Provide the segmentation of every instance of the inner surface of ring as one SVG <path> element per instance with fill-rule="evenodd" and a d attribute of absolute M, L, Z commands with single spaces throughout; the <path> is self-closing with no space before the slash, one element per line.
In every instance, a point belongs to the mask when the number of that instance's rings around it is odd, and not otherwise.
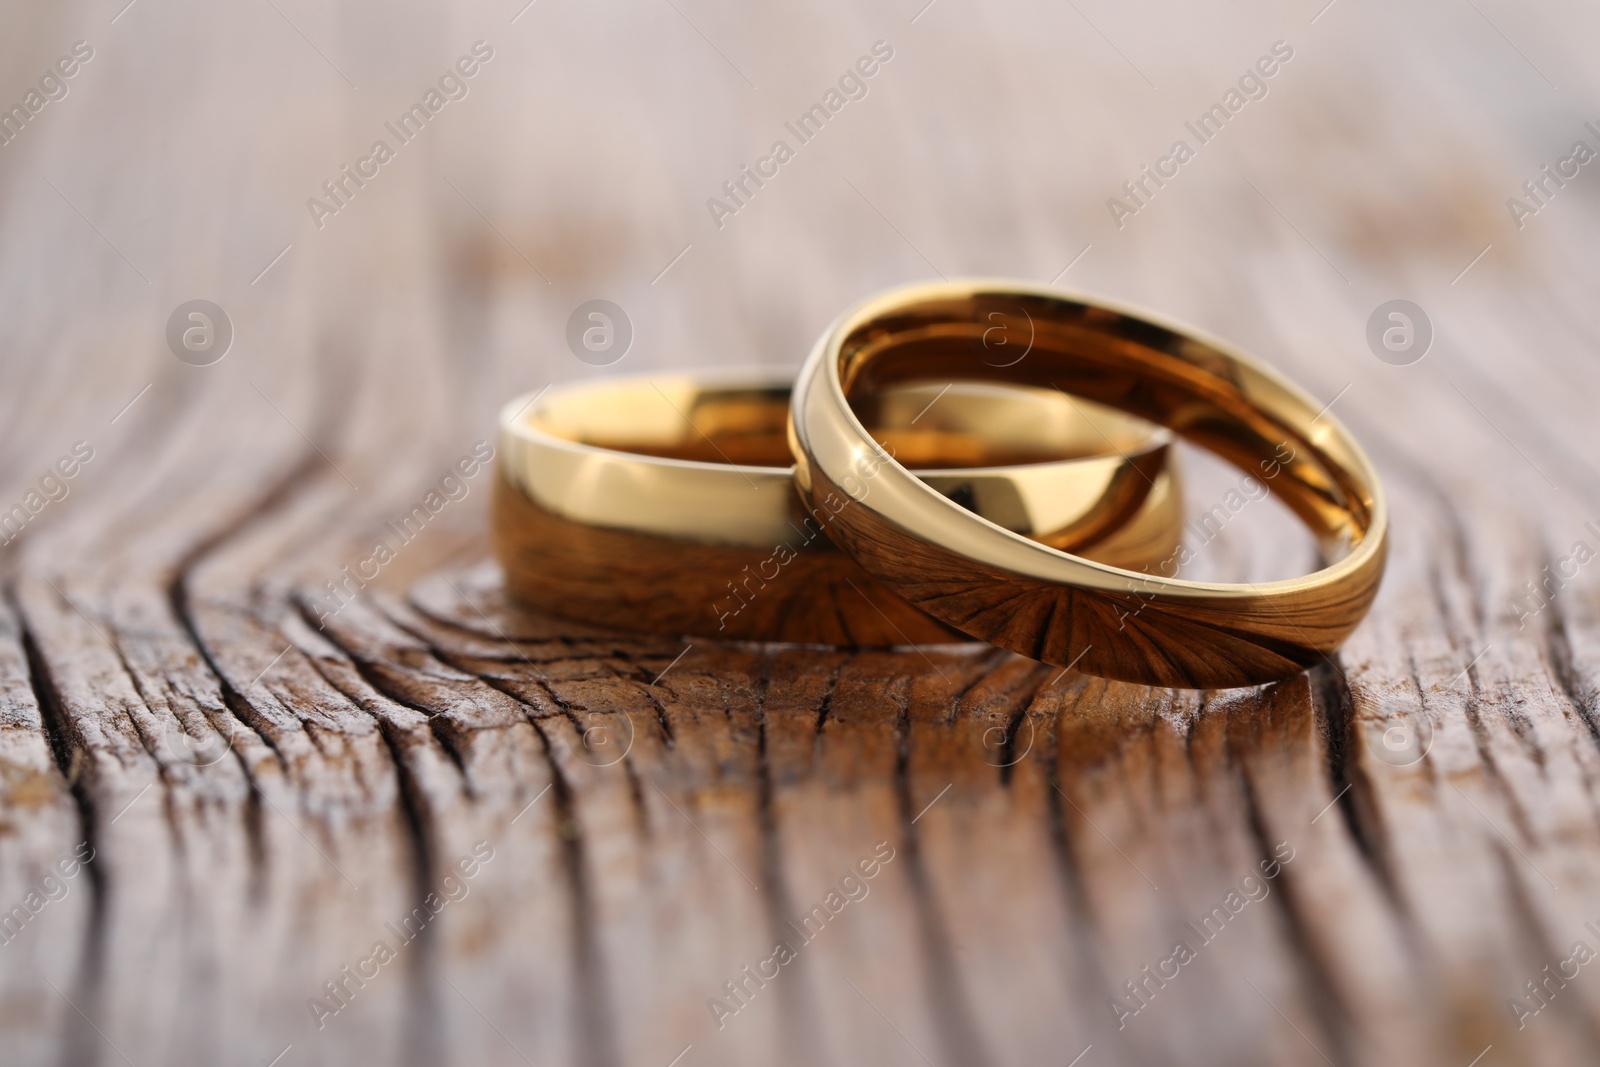
<path fill-rule="evenodd" d="M 1141 455 L 1165 440 L 1150 424 L 1097 404 L 1072 401 L 1047 388 L 969 382 L 892 384 L 865 392 L 855 408 L 874 437 L 908 467 L 921 470 L 1017 466 L 1115 454 Z M 593 447 L 669 459 L 786 468 L 793 463 L 785 429 L 789 403 L 788 388 L 706 385 L 664 380 L 656 382 L 617 382 L 571 391 L 557 404 L 530 411 L 525 421 L 555 437 Z"/>
<path fill-rule="evenodd" d="M 1317 412 L 1301 397 L 1198 339 L 1112 309 L 1041 294 L 980 292 L 970 296 L 931 299 L 900 306 L 853 329 L 840 345 L 840 380 L 856 411 L 858 400 L 907 382 L 990 381 L 1059 389 L 1170 428 L 1263 480 L 1310 528 L 1331 563 L 1359 545 L 1373 523 L 1373 498 L 1353 471 L 1362 465 L 1336 432 L 1316 423 Z"/>

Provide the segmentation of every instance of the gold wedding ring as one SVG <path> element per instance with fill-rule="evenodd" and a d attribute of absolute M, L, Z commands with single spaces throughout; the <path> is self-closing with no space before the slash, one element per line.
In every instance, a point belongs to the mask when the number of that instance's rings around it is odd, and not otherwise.
<path fill-rule="evenodd" d="M 865 569 L 905 600 L 964 633 L 1043 661 L 1114 679 L 1178 687 L 1230 687 L 1270 682 L 1312 666 L 1334 653 L 1366 613 L 1376 594 L 1386 558 L 1387 510 L 1374 468 L 1347 430 L 1316 401 L 1272 370 L 1224 343 L 1149 313 L 1048 288 L 1003 281 L 913 285 L 872 298 L 838 319 L 815 345 L 794 387 L 790 426 L 798 490 L 807 503 L 832 495 L 850 498 L 830 526 L 830 536 Z M 1260 584 L 1201 583 L 1173 577 L 1190 552 L 1182 548 L 1144 572 L 1094 561 L 1016 534 L 965 510 L 886 457 L 850 401 L 901 383 L 985 380 L 1060 389 L 1165 426 L 1257 476 L 1308 525 L 1331 564 L 1304 578 Z M 876 472 L 868 493 L 849 493 L 868 467 Z"/>
<path fill-rule="evenodd" d="M 829 539 L 841 501 L 821 497 L 804 507 L 795 493 L 786 431 L 789 377 L 765 371 L 612 379 L 559 387 L 509 403 L 501 412 L 499 466 L 491 526 L 511 592 L 544 611 L 625 631 L 806 643 L 875 646 L 969 640 L 964 635 L 912 607 L 835 548 Z M 1015 533 L 1118 565 L 1139 567 L 1164 559 L 1181 541 L 1182 514 L 1168 431 L 1107 408 L 1070 400 L 1051 389 L 942 384 L 893 386 L 861 395 L 873 447 L 919 469 L 912 477 L 953 508 Z M 874 472 L 866 472 L 857 491 L 875 493 Z"/>

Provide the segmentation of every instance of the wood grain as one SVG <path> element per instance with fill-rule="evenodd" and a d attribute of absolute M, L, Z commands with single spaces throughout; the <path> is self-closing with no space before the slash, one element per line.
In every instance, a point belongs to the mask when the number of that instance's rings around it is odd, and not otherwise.
<path fill-rule="evenodd" d="M 1505 201 L 1588 139 L 1600 13 L 1580 3 L 1111 5 L 599 3 L 113 2 L 8 10 L 0 42 L 0 102 L 10 106 L 81 39 L 95 52 L 0 152 L 0 515 L 27 512 L 0 552 L 0 909 L 29 916 L 0 946 L 0 1057 L 8 1064 L 811 1064 L 1589 1064 L 1600 1058 L 1600 980 L 1589 966 L 1534 1000 L 1527 987 L 1600 938 L 1600 572 L 1586 563 L 1551 597 L 1524 588 L 1597 537 L 1595 199 L 1587 165 L 1518 227 Z M 971 644 L 872 652 L 619 637 L 509 607 L 486 545 L 487 480 L 476 480 L 334 614 L 328 593 L 492 426 L 507 396 L 598 373 L 565 349 L 567 315 L 594 297 L 626 308 L 636 340 L 615 371 L 797 362 L 839 310 L 880 287 L 938 273 L 1048 279 L 1164 310 L 1260 355 L 1335 407 L 1375 458 L 1394 510 L 1390 567 L 1373 613 L 1332 664 L 1269 689 L 1184 693 L 1095 680 Z M 1196 577 L 1262 580 L 1309 569 L 1312 545 L 1275 502 L 1260 502 L 1198 553 Z M 1293 47 L 1266 87 L 1118 226 L 1107 206 L 1279 40 Z M 718 228 L 706 206 L 880 40 L 894 56 Z M 481 39 L 494 55 L 334 213 L 306 207 Z M 211 367 L 179 362 L 164 339 L 172 309 L 192 298 L 220 303 L 235 326 L 232 350 Z M 1424 306 L 1436 331 L 1426 359 L 1391 367 L 1367 348 L 1367 317 L 1397 296 Z M 1214 504 L 1237 475 L 1189 463 L 1191 512 Z M 791 927 L 833 892 L 844 902 L 810 942 Z M 70 480 L 41 482 L 80 440 L 94 452 Z M 747 979 L 783 940 L 795 954 L 764 986 Z M 1163 986 L 1150 979 L 1182 939 L 1195 954 Z M 1391 742 L 1423 720 L 1431 737 L 1420 760 Z M 94 858 L 69 878 L 44 879 L 85 846 Z M 1209 941 L 1194 932 L 1219 905 L 1231 917 Z M 880 845 L 893 859 L 839 888 Z"/>

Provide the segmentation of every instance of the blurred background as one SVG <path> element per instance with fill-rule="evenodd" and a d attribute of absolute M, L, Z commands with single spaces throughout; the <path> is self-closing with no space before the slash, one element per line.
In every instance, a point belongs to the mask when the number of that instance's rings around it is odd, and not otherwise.
<path fill-rule="evenodd" d="M 1467 3 L 1223 4 L 1196 10 L 1102 4 L 780 6 L 754 13 L 690 4 L 317 5 L 262 0 L 224 8 L 140 0 L 121 10 L 16 4 L 6 15 L 4 100 L 15 103 L 80 39 L 94 56 L 1 152 L 8 346 L 13 396 L 34 398 L 5 420 L 9 454 L 21 467 L 53 458 L 54 437 L 82 435 L 154 381 L 147 407 L 259 405 L 249 380 L 292 415 L 329 405 L 330 450 L 358 483 L 392 477 L 395 463 L 336 439 L 352 408 L 378 404 L 415 431 L 449 418 L 483 429 L 510 393 L 592 373 L 563 344 L 567 316 L 585 299 L 610 298 L 632 319 L 636 339 L 615 372 L 747 363 L 795 364 L 834 314 L 874 290 L 912 278 L 985 274 L 1053 281 L 1154 306 L 1295 368 L 1308 388 L 1354 407 L 1373 390 L 1438 393 L 1442 364 L 1455 361 L 1483 395 L 1509 362 L 1539 363 L 1518 329 L 1579 329 L 1554 312 L 1562 285 L 1581 285 L 1593 194 L 1586 173 L 1519 232 L 1504 202 L 1585 133 L 1587 9 Z M 1137 214 L 1115 224 L 1106 202 L 1159 157 L 1278 40 L 1294 51 L 1268 85 Z M 1438 358 L 1399 374 L 1371 358 L 1363 336 L 1369 311 L 1395 296 L 1417 300 L 1439 324 Z M 229 358 L 202 375 L 172 359 L 163 336 L 169 312 L 191 298 L 219 303 L 237 331 Z M 866 88 L 804 146 L 785 129 L 880 40 L 894 51 Z M 494 54 L 414 140 L 402 146 L 387 128 L 481 40 Z M 796 157 L 719 228 L 706 203 L 782 138 Z M 384 139 L 396 153 L 336 214 L 317 218 L 306 203 Z M 1541 284 L 1516 298 L 1520 315 L 1480 329 L 1473 310 L 1533 277 Z M 113 453 L 143 422 L 135 411 L 102 436 Z M 381 373 L 416 348 L 423 377 Z M 116 350 L 84 375 L 82 351 Z"/>
<path fill-rule="evenodd" d="M 1448 382 L 1483 408 L 1508 384 L 1562 391 L 1539 351 L 1587 341 L 1592 325 L 1581 310 L 1593 193 L 1586 168 L 1537 215 L 1515 218 L 1506 201 L 1586 136 L 1586 9 L 1467 2 L 1301 5 L 1231 3 L 1194 11 L 1106 4 L 776 7 L 757 15 L 711 6 L 598 4 L 334 6 L 263 0 L 223 9 L 141 0 L 118 10 L 16 4 L 7 16 L 5 100 L 19 104 L 78 42 L 93 54 L 0 150 L 9 408 L 3 429 L 8 462 L 25 471 L 89 435 L 101 454 L 82 491 L 119 469 L 149 477 L 157 452 L 206 446 L 221 493 L 284 454 L 221 429 L 270 402 L 285 416 L 260 428 L 292 450 L 310 436 L 364 492 L 346 503 L 358 510 L 419 481 L 418 454 L 446 456 L 486 433 L 509 396 L 585 375 L 716 365 L 795 364 L 835 314 L 880 287 L 930 276 L 1003 275 L 1052 282 L 1152 306 L 1262 353 L 1346 413 L 1382 394 L 1464 430 L 1463 448 L 1505 448 Z M 1420 304 L 1436 333 L 1433 358 L 1400 370 L 1371 357 L 1368 316 L 1396 297 Z M 172 358 L 165 327 L 191 299 L 219 305 L 235 333 L 225 360 L 201 370 Z M 564 343 L 569 316 L 595 298 L 623 308 L 633 342 L 608 368 L 579 361 Z M 788 129 L 876 47 L 892 55 L 806 144 Z M 1274 49 L 1292 55 L 1204 145 L 1188 129 Z M 742 204 L 723 189 L 783 140 L 795 154 Z M 1159 189 L 1142 175 L 1182 139 L 1196 151 Z M 408 142 L 390 130 L 432 90 L 441 107 Z M 391 425 L 393 440 L 352 437 L 362 417 Z M 193 432 L 140 436 L 179 414 Z"/>

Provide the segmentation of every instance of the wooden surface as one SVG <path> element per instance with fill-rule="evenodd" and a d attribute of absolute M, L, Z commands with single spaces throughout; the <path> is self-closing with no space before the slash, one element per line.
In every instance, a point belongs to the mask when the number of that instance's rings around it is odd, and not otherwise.
<path fill-rule="evenodd" d="M 1600 928 L 1600 569 L 1584 565 L 1541 611 L 1512 598 L 1597 532 L 1594 177 L 1587 166 L 1518 229 L 1505 200 L 1592 132 L 1600 13 L 1581 3 L 1110 4 L 719 4 L 707 1 L 319 5 L 300 0 L 9 5 L 0 37 L 0 101 L 17 100 L 80 39 L 94 54 L 0 153 L 0 509 L 39 507 L 0 555 L 0 908 L 24 911 L 0 946 L 0 1058 L 7 1064 L 939 1064 L 1590 1064 L 1600 1057 L 1600 965 L 1530 995 Z M 623 305 L 637 337 L 617 371 L 797 361 L 839 309 L 878 287 L 939 272 L 1051 279 L 1158 308 L 1252 349 L 1337 406 L 1384 473 L 1396 522 L 1389 575 L 1373 614 L 1334 663 L 1270 690 L 1188 694 L 1104 683 L 978 647 L 849 652 L 614 638 L 507 608 L 486 549 L 482 473 L 335 615 L 325 591 L 467 454 L 510 394 L 596 373 L 564 346 L 567 315 L 597 296 Z M 1281 39 L 1294 58 L 1119 229 L 1105 204 Z M 882 39 L 894 57 L 719 230 L 705 204 Z M 336 213 L 316 219 L 306 205 L 481 38 L 494 57 Z M 1310 545 L 1271 503 L 1250 504 L 1202 551 L 1194 574 L 1259 579 L 1309 568 Z M 1367 349 L 1368 315 L 1397 296 L 1423 305 L 1438 335 L 1421 363 L 1391 367 Z M 173 308 L 200 297 L 225 307 L 237 337 L 215 366 L 180 363 L 163 338 Z M 737 1010 L 724 989 L 782 942 L 796 953 Z M 1191 464 L 1195 514 L 1221 500 L 1238 475 Z M 1385 731 L 1424 721 L 1430 740 L 1420 762 L 1385 746 Z M 81 440 L 94 454 L 61 488 L 40 478 Z M 783 924 L 842 904 L 813 942 Z M 1193 955 L 1162 988 L 1149 980 L 1182 940 Z M 1208 943 L 1195 930 L 1218 905 L 1230 919 Z"/>

